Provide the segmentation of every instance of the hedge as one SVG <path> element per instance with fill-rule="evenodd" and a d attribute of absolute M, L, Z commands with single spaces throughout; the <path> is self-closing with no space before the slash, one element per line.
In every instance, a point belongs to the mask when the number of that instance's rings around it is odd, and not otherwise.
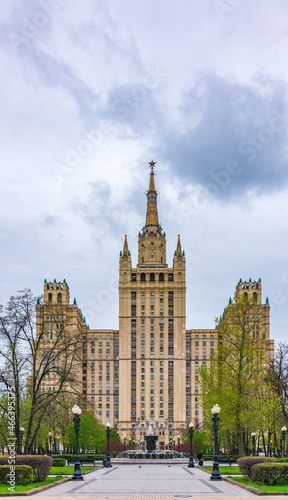
<path fill-rule="evenodd" d="M 275 485 L 284 485 L 288 484 L 288 463 L 279 463 L 266 463 L 256 464 L 252 467 L 251 474 L 251 478 L 254 482 L 258 482 L 262 484 L 274 486 Z"/>
<path fill-rule="evenodd" d="M 281 457 L 283 458 L 279 458 L 275 461 L 277 461 L 277 463 L 288 463 L 288 457 Z"/>
<path fill-rule="evenodd" d="M 13 484 L 14 480 L 16 485 L 26 485 L 33 482 L 34 480 L 33 470 L 31 466 L 25 465 L 0 465 L 0 484 L 11 484 L 11 486 L 15 486 Z"/>
<path fill-rule="evenodd" d="M 267 462 L 275 462 L 275 458 L 261 457 L 245 457 L 237 459 L 237 463 L 242 474 L 248 476 L 251 480 L 251 470 L 254 465 Z"/>
<path fill-rule="evenodd" d="M 62 467 L 66 466 L 66 459 L 64 458 L 53 458 L 53 462 L 52 466 L 55 467 Z"/>
<path fill-rule="evenodd" d="M 52 465 L 53 459 L 49 456 L 24 455 L 20 455 L 15 457 L 15 465 L 28 465 L 32 467 L 35 478 L 37 482 L 45 481 Z M 9 456 L 0 457 L 0 465 L 7 465 L 8 463 Z"/>

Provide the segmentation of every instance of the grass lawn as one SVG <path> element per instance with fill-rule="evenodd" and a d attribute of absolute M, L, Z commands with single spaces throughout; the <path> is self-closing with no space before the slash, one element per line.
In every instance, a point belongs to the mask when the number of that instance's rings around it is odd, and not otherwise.
<path fill-rule="evenodd" d="M 69 474 L 69 473 L 73 474 L 74 470 L 74 466 L 64 466 L 62 467 L 51 467 L 49 474 L 54 474 L 58 473 L 65 474 Z M 81 469 L 82 473 L 83 472 L 93 469 L 97 469 L 99 467 L 89 466 L 82 466 Z"/>
<path fill-rule="evenodd" d="M 58 477 L 52 477 L 54 478 L 49 477 L 44 481 L 30 484 L 23 486 L 25 485 L 16 485 L 14 489 L 15 492 L 23 492 L 42 486 L 58 481 L 64 478 L 66 476 L 62 476 Z M 11 488 L 9 484 L 0 484 L 0 493 L 11 493 L 13 492 L 7 488 Z"/>
<path fill-rule="evenodd" d="M 236 473 L 240 473 L 240 470 L 238 466 L 222 466 L 220 465 L 219 467 L 220 473 L 226 474 L 227 473 L 231 474 Z M 203 466 L 201 467 L 212 472 L 213 468 L 213 466 Z"/>
<path fill-rule="evenodd" d="M 278 486 L 269 486 L 261 484 L 261 485 L 256 483 L 245 477 L 231 477 L 230 475 L 230 479 L 234 479 L 233 480 L 246 485 L 251 486 L 258 489 L 262 491 L 274 493 L 273 492 L 287 493 L 288 485 Z"/>

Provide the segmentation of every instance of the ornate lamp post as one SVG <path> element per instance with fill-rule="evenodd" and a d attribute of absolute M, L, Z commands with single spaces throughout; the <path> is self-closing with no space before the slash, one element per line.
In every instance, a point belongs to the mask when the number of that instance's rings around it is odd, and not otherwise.
<path fill-rule="evenodd" d="M 126 449 L 126 435 L 123 436 L 124 442 L 124 453 Z"/>
<path fill-rule="evenodd" d="M 195 466 L 193 458 L 192 444 L 193 436 L 193 432 L 194 424 L 192 421 L 189 423 L 189 427 L 190 445 L 190 451 L 189 462 L 188 467 L 190 468 L 194 468 Z"/>
<path fill-rule="evenodd" d="M 80 416 L 82 411 L 77 405 L 73 405 L 72 412 L 74 416 L 74 426 L 76 434 L 76 458 L 74 466 L 74 472 L 72 478 L 72 480 L 83 480 L 83 478 L 81 470 L 81 464 L 79 458 L 79 450 L 78 435 L 80 427 Z"/>
<path fill-rule="evenodd" d="M 50 445 L 50 447 L 49 454 L 52 455 L 52 433 L 51 430 L 48 434 Z"/>
<path fill-rule="evenodd" d="M 22 448 L 23 434 L 25 429 L 22 427 L 20 427 L 20 436 L 21 452 L 21 456 L 22 454 Z"/>
<path fill-rule="evenodd" d="M 107 447 L 107 452 L 106 467 L 112 467 L 111 461 L 110 458 L 110 450 L 109 446 L 110 436 L 110 430 L 111 426 L 110 422 L 108 422 L 107 421 L 106 426 L 107 442 L 108 440 Z"/>
<path fill-rule="evenodd" d="M 285 448 L 286 434 L 287 428 L 288 427 L 284 426 L 281 428 L 282 434 L 283 445 L 283 449 L 282 456 L 285 457 L 286 455 Z"/>
<path fill-rule="evenodd" d="M 255 437 L 256 433 L 254 432 L 251 433 L 252 441 L 252 455 L 255 456 L 255 448 L 256 450 L 255 443 Z"/>
<path fill-rule="evenodd" d="M 217 433 L 219 425 L 219 418 L 218 416 L 220 412 L 220 408 L 218 404 L 214 405 L 211 411 L 213 415 L 213 419 L 212 417 L 213 422 L 214 440 L 214 458 L 212 476 L 211 474 L 210 480 L 222 480 L 219 469 L 218 456 L 218 438 Z"/>
<path fill-rule="evenodd" d="M 178 437 L 178 452 L 180 452 L 180 435 L 176 436 Z"/>

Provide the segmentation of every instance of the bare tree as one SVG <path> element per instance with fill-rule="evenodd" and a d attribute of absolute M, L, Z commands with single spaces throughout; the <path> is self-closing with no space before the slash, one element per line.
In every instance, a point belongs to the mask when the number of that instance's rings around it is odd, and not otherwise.
<path fill-rule="evenodd" d="M 31 453 L 36 442 L 37 435 L 44 417 L 49 409 L 55 404 L 60 394 L 73 394 L 81 397 L 78 390 L 80 384 L 77 380 L 78 366 L 78 351 L 81 332 L 77 329 L 66 328 L 63 318 L 63 312 L 60 305 L 53 311 L 54 315 L 53 319 L 57 328 L 57 333 L 51 338 L 47 339 L 47 333 L 44 309 L 40 303 L 40 299 L 36 299 L 29 290 L 23 290 L 19 295 L 10 298 L 6 308 L 0 310 L 0 337 L 3 344 L 0 355 L 0 384 L 3 393 L 8 389 L 13 393 L 15 400 L 15 434 L 18 454 L 20 450 L 20 414 L 21 400 L 26 398 L 28 409 L 26 419 L 25 452 Z M 36 331 L 36 306 L 37 308 L 37 334 Z"/>

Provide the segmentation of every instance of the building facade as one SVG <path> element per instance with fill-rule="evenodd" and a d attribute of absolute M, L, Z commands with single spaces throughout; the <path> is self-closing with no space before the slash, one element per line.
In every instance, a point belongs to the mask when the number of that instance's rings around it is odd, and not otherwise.
<path fill-rule="evenodd" d="M 75 300 L 71 305 L 69 289 L 66 281 L 49 283 L 45 279 L 44 290 L 44 306 L 37 305 L 37 317 L 45 319 L 45 344 L 47 349 L 55 336 L 60 334 L 59 324 L 65 326 L 66 331 L 79 330 L 82 336 L 79 350 L 78 369 L 82 395 L 89 401 L 97 418 L 105 424 L 108 419 L 121 435 L 127 439 L 137 439 L 144 447 L 144 436 L 151 425 L 159 436 L 159 447 L 164 448 L 174 441 L 182 428 L 191 420 L 200 424 L 202 420 L 202 411 L 199 399 L 199 369 L 202 364 L 209 366 L 211 355 L 217 350 L 218 338 L 217 329 L 186 330 L 186 261 L 179 235 L 176 244 L 172 268 L 168 267 L 166 256 L 166 236 L 159 222 L 154 175 L 155 162 L 150 162 L 150 181 L 147 196 L 147 208 L 145 225 L 138 234 L 138 262 L 134 268 L 126 235 L 119 261 L 119 330 L 93 330 L 88 327 L 85 319 Z M 261 281 L 238 282 L 235 294 L 246 293 L 254 298 L 265 316 L 265 337 L 269 340 L 269 303 L 262 304 Z M 53 385 L 57 383 L 57 369 L 46 377 L 42 390 L 53 391 Z M 273 350 L 272 340 L 269 347 Z M 38 335 L 41 330 L 39 322 Z"/>

